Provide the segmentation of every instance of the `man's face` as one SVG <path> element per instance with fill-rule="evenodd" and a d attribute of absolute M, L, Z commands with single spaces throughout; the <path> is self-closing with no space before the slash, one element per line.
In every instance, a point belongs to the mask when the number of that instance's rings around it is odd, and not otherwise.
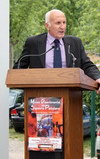
<path fill-rule="evenodd" d="M 45 25 L 47 29 L 50 34 L 51 35 L 55 38 L 59 39 L 64 37 L 66 29 L 66 18 L 64 14 L 63 13 L 55 12 L 51 14 L 50 17 L 50 22 L 49 23 L 45 23 L 47 24 Z"/>

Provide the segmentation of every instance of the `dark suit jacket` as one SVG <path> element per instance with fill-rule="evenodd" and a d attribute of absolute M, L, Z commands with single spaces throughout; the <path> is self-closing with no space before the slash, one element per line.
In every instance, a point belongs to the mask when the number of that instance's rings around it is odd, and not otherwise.
<path fill-rule="evenodd" d="M 84 48 L 80 39 L 76 37 L 72 36 L 65 36 L 63 39 L 65 47 L 66 59 L 67 68 L 68 67 L 73 67 L 73 59 L 71 55 L 71 54 L 68 53 L 68 49 L 70 45 L 70 53 L 71 53 L 76 57 L 75 66 L 75 67 L 79 67 L 84 70 L 85 74 L 86 74 L 91 77 L 91 78 L 96 79 L 100 78 L 100 72 L 97 68 L 90 60 L 87 56 L 84 50 Z M 25 55 L 34 54 L 38 55 L 45 52 L 46 50 L 46 43 L 47 35 L 46 33 L 30 37 L 26 40 L 23 51 L 22 50 L 22 55 L 21 57 Z M 22 58 L 20 62 L 20 68 L 45 68 L 45 55 L 40 56 L 30 57 L 30 56 Z M 15 64 L 13 68 L 17 68 L 19 59 Z"/>

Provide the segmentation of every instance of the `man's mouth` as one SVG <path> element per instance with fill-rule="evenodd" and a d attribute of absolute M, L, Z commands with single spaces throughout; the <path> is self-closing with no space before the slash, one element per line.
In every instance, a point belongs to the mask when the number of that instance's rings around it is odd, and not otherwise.
<path fill-rule="evenodd" d="M 63 31 L 59 31 L 60 34 L 63 34 L 65 32 Z"/>

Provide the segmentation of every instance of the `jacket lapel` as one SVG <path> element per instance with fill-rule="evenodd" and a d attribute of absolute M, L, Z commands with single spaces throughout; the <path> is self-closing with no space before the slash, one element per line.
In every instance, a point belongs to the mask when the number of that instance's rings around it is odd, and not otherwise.
<path fill-rule="evenodd" d="M 47 34 L 45 34 L 42 36 L 41 37 L 38 42 L 38 48 L 39 54 L 41 54 L 45 52 L 46 50 L 46 44 Z M 44 68 L 45 66 L 45 54 L 43 55 L 41 55 L 40 58 L 41 63 Z"/>
<path fill-rule="evenodd" d="M 65 48 L 66 60 L 66 65 L 67 67 L 71 67 L 71 57 L 69 53 L 70 42 L 68 38 L 66 37 L 64 37 L 63 40 Z"/>

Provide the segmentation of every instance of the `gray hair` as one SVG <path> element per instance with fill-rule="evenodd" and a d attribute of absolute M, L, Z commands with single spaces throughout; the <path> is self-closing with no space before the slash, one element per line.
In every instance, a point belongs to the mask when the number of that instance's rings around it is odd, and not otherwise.
<path fill-rule="evenodd" d="M 49 11 L 45 14 L 45 23 L 50 23 L 50 15 L 55 12 L 63 13 L 64 14 L 63 12 L 57 9 L 53 9 Z"/>

